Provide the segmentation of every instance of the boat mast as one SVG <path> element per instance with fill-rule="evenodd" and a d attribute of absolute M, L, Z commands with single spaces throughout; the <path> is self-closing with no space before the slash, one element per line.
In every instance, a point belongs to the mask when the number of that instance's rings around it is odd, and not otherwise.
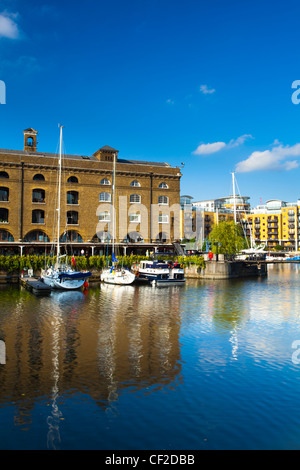
<path fill-rule="evenodd" d="M 62 131 L 63 127 L 64 126 L 60 125 L 60 136 L 59 157 L 59 171 L 58 192 L 58 206 L 57 210 L 58 214 L 57 221 L 57 263 L 59 263 L 60 251 L 60 238 L 59 240 L 60 232 L 60 222 L 61 202 L 61 184 L 62 164 Z"/>
<path fill-rule="evenodd" d="M 232 176 L 233 190 L 234 206 L 234 219 L 235 225 L 237 221 L 236 214 L 236 203 L 235 186 L 235 174 L 233 171 Z"/>
<path fill-rule="evenodd" d="M 116 155 L 114 152 L 113 174 L 113 184 L 112 188 L 113 192 L 113 199 L 112 204 L 113 204 L 112 208 L 113 208 L 112 212 L 112 216 L 113 220 L 112 219 L 113 227 L 113 238 L 112 249 L 112 253 L 114 253 L 115 235 L 115 180 L 116 162 Z"/>

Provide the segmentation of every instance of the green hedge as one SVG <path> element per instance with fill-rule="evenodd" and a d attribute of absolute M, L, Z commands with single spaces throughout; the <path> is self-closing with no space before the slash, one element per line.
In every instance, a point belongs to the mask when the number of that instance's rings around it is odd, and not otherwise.
<path fill-rule="evenodd" d="M 25 256 L 6 256 L 2 255 L 0 258 L 0 271 L 10 272 L 8 273 L 25 271 L 28 269 L 32 269 L 35 271 L 43 269 L 47 266 L 51 265 L 53 261 L 53 258 L 42 256 L 29 255 Z M 93 256 L 88 258 L 81 256 L 77 256 L 75 257 L 77 268 L 80 270 L 91 270 L 93 269 L 100 270 L 107 265 L 107 260 L 106 256 Z M 205 263 L 203 258 L 198 256 L 184 257 L 174 257 L 173 260 L 177 258 L 178 263 L 186 267 L 190 265 L 196 265 L 199 267 L 205 267 Z M 149 257 L 134 255 L 118 257 L 119 263 L 124 265 L 130 267 L 134 264 L 146 259 L 152 259 Z M 170 257 L 165 257 L 161 256 L 157 259 L 170 259 Z M 111 265 L 111 255 L 108 258 L 109 265 Z M 68 263 L 71 263 L 71 257 L 68 257 Z"/>

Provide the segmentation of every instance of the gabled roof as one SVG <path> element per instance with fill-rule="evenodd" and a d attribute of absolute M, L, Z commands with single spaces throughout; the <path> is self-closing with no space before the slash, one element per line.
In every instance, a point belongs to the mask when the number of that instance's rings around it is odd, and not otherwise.
<path fill-rule="evenodd" d="M 26 133 L 33 132 L 31 133 L 36 133 L 37 135 L 38 131 L 36 131 L 36 130 L 32 128 L 27 128 L 29 129 L 26 129 L 22 132 Z"/>
<path fill-rule="evenodd" d="M 100 151 L 115 152 L 119 152 L 119 151 L 107 145 L 106 145 L 99 149 Z"/>

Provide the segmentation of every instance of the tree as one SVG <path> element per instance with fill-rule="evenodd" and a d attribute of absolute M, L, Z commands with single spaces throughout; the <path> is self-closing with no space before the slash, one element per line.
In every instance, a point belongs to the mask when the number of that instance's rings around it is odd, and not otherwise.
<path fill-rule="evenodd" d="M 224 221 L 214 226 L 209 236 L 209 239 L 212 243 L 212 251 L 215 253 L 228 254 L 226 255 L 236 254 L 244 248 L 245 244 L 245 240 L 243 236 L 242 227 L 232 221 Z"/>

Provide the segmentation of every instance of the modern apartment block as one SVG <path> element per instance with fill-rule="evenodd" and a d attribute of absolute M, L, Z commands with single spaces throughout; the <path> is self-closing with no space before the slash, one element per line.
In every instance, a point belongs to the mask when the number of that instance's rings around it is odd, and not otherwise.
<path fill-rule="evenodd" d="M 227 200 L 228 198 L 217 199 L 204 201 L 192 202 L 193 198 L 190 196 L 181 196 L 180 200 L 181 204 L 181 239 L 188 240 L 192 239 L 195 240 L 198 247 L 202 247 L 204 241 L 208 239 L 209 235 L 215 224 L 224 221 L 230 221 L 234 220 L 234 212 L 223 204 L 223 200 Z"/>
<path fill-rule="evenodd" d="M 78 255 L 83 249 L 90 254 L 105 254 L 108 243 L 112 241 L 112 222 L 115 222 L 115 242 L 121 249 L 120 253 L 126 252 L 126 248 L 136 253 L 138 248 L 151 249 L 161 243 L 170 244 L 180 239 L 180 183 L 181 173 L 179 167 L 172 167 L 167 163 L 141 161 L 119 158 L 119 151 L 109 146 L 103 146 L 91 156 L 71 155 L 64 155 L 63 162 L 61 197 L 61 225 L 60 240 L 62 244 L 70 243 Z M 37 151 L 37 131 L 31 128 L 24 130 L 24 150 L 14 150 L 0 149 L 0 253 L 28 253 L 33 251 L 43 253 L 56 241 L 55 227 L 57 198 L 58 154 Z M 116 157 L 116 181 L 114 210 L 112 210 L 112 199 L 113 163 Z"/>
<path fill-rule="evenodd" d="M 246 235 L 252 238 L 256 244 L 265 244 L 271 249 L 278 245 L 282 246 L 285 251 L 294 251 L 299 249 L 299 235 L 300 213 L 300 199 L 295 203 L 290 203 L 280 200 L 273 199 L 268 201 L 263 205 L 259 205 L 244 217 L 244 226 Z"/>

